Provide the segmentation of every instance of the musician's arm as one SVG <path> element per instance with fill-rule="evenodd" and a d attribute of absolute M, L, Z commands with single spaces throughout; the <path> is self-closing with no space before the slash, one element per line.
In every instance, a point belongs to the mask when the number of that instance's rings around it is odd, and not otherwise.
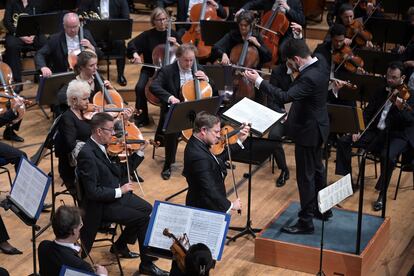
<path fill-rule="evenodd" d="M 295 22 L 302 26 L 305 26 L 306 22 L 301 2 L 298 0 L 291 2 L 290 9 L 286 12 L 287 18 L 288 16 L 289 21 Z"/>

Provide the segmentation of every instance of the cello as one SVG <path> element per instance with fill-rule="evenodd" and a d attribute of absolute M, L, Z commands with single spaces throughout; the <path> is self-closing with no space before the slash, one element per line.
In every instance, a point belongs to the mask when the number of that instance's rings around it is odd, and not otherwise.
<path fill-rule="evenodd" d="M 200 26 L 199 22 L 202 20 L 218 20 L 217 12 L 211 5 L 207 5 L 208 0 L 203 0 L 203 3 L 193 5 L 190 12 L 190 22 L 198 22 L 198 24 L 193 24 L 189 30 L 185 32 L 182 38 L 182 43 L 191 43 L 195 45 L 197 49 L 197 57 L 201 59 L 209 58 L 211 51 L 212 46 L 206 46 L 201 36 Z"/>
<path fill-rule="evenodd" d="M 68 55 L 67 59 L 68 59 L 69 68 L 73 71 L 77 63 L 77 57 L 79 53 L 85 50 L 85 48 L 81 43 L 81 42 L 84 38 L 83 21 L 84 20 L 80 20 L 79 33 L 79 43 L 80 51 L 78 54 L 77 51 L 71 51 Z"/>
<path fill-rule="evenodd" d="M 181 93 L 183 97 L 184 101 L 193 101 L 205 98 L 211 98 L 213 93 L 212 88 L 207 81 L 201 81 L 194 75 L 198 70 L 197 63 L 194 59 L 193 67 L 193 71 L 194 79 L 184 83 L 181 89 Z M 182 131 L 183 138 L 187 141 L 191 138 L 192 134 L 192 129 L 188 129 Z"/>
<path fill-rule="evenodd" d="M 172 22 L 170 17 L 168 23 L 167 34 L 166 39 L 166 43 L 158 45 L 153 49 L 152 56 L 153 64 L 157 66 L 162 67 L 173 63 L 176 59 L 175 53 L 177 49 L 175 46 L 171 47 L 169 40 L 171 36 Z M 154 95 L 150 90 L 150 86 L 153 80 L 157 74 L 157 71 L 155 71 L 153 76 L 149 79 L 145 87 L 145 95 L 148 101 L 149 102 L 154 105 L 159 106 L 161 105 L 159 98 Z"/>
<path fill-rule="evenodd" d="M 264 14 L 261 19 L 261 22 L 265 22 L 263 26 L 265 29 L 269 29 L 274 32 L 265 31 L 267 30 L 262 30 L 261 33 L 265 45 L 272 53 L 272 57 L 271 62 L 265 64 L 264 67 L 270 68 L 277 63 L 278 59 L 279 41 L 285 34 L 289 28 L 290 23 L 285 14 L 280 11 L 277 1 L 275 1 L 272 7 L 272 9 Z"/>

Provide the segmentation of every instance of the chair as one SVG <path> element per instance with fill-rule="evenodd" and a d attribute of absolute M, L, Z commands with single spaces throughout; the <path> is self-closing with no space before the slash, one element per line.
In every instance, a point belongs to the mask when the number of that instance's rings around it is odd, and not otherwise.
<path fill-rule="evenodd" d="M 9 181 L 10 187 L 12 187 L 12 181 L 9 169 L 4 165 L 8 164 L 7 160 L 3 158 L 0 157 L 0 174 L 2 174 L 7 173 Z"/>
<path fill-rule="evenodd" d="M 413 191 L 414 189 L 414 159 L 413 152 L 406 152 L 401 155 L 401 161 L 396 163 L 398 164 L 395 166 L 400 169 L 396 187 L 395 195 L 394 196 L 394 200 L 396 200 L 400 183 L 402 172 L 412 172 L 413 174 Z"/>

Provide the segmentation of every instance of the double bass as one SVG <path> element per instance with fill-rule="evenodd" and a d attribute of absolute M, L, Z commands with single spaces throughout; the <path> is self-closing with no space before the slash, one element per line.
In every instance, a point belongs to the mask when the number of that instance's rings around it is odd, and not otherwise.
<path fill-rule="evenodd" d="M 217 12 L 212 6 L 207 4 L 208 0 L 203 0 L 203 3 L 193 5 L 190 12 L 190 18 L 189 16 L 191 22 L 198 22 L 198 24 L 193 24 L 189 30 L 185 32 L 181 39 L 183 43 L 191 43 L 195 45 L 197 49 L 197 57 L 201 59 L 209 58 L 211 51 L 212 46 L 206 46 L 201 36 L 200 26 L 199 22 L 202 20 L 218 20 Z"/>
<path fill-rule="evenodd" d="M 277 63 L 278 59 L 279 43 L 280 40 L 285 34 L 289 28 L 290 23 L 285 14 L 280 11 L 277 1 L 275 1 L 272 7 L 272 9 L 264 14 L 261 19 L 262 25 L 263 23 L 264 30 L 261 31 L 261 36 L 263 37 L 263 41 L 266 47 L 270 50 L 272 54 L 272 58 L 271 62 L 265 64 L 264 66 L 270 68 Z M 265 29 L 273 30 L 273 32 L 266 31 Z"/>

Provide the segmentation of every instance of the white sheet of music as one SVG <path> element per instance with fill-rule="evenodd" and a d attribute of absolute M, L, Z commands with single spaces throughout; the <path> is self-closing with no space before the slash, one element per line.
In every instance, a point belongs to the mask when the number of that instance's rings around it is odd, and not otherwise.
<path fill-rule="evenodd" d="M 67 276 L 88 276 L 93 274 L 91 274 L 85 273 L 77 271 L 70 269 L 66 269 L 64 274 L 62 275 Z"/>
<path fill-rule="evenodd" d="M 27 160 L 23 158 L 16 176 L 10 196 L 14 203 L 20 207 L 23 211 L 32 218 L 34 218 L 36 214 L 40 204 L 42 204 L 42 198 L 45 191 L 45 188 L 48 182 L 48 177 L 31 164 Z"/>
<path fill-rule="evenodd" d="M 318 207 L 320 212 L 323 213 L 336 205 L 349 196 L 353 194 L 351 179 L 351 175 L 347 173 L 347 175 L 343 177 L 336 182 L 319 191 L 318 196 Z"/>
<path fill-rule="evenodd" d="M 241 124 L 245 122 L 252 124 L 251 128 L 257 132 L 263 134 L 275 123 L 283 117 L 286 113 L 279 113 L 250 99 L 245 97 L 237 103 L 230 108 L 230 109 L 223 113 L 224 116 L 233 120 Z"/>
<path fill-rule="evenodd" d="M 213 259 L 217 260 L 221 249 L 222 251 L 224 236 L 228 222 L 225 214 L 201 210 L 195 209 L 190 207 L 167 204 L 160 202 L 157 210 L 152 229 L 150 239 L 148 245 L 154 247 L 169 250 L 173 240 L 163 235 L 163 230 L 166 228 L 177 237 L 185 233 L 187 234 L 190 244 L 203 243 L 208 246 L 212 253 Z"/>

